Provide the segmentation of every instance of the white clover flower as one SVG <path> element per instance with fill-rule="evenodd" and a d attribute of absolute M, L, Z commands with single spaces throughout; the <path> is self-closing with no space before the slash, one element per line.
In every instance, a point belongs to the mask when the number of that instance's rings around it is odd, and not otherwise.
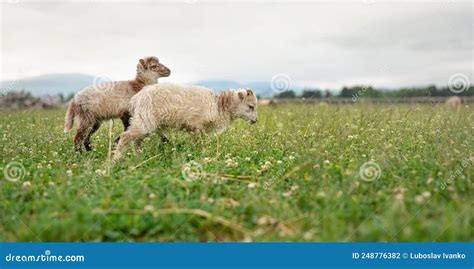
<path fill-rule="evenodd" d="M 303 234 L 303 239 L 306 240 L 311 240 L 313 237 L 312 232 L 310 231 L 306 232 Z"/>
<path fill-rule="evenodd" d="M 426 182 L 427 185 L 428 183 L 428 185 L 432 183 L 434 181 L 433 177 L 429 177 Z"/>
<path fill-rule="evenodd" d="M 260 217 L 257 221 L 258 225 L 265 225 L 269 222 L 267 217 L 265 216 Z"/>
<path fill-rule="evenodd" d="M 428 198 L 431 197 L 431 192 L 427 191 L 426 191 L 421 194 L 424 198 Z"/>
<path fill-rule="evenodd" d="M 230 158 L 226 160 L 226 165 L 229 167 L 234 167 L 238 166 L 238 161 L 237 163 L 234 159 Z"/>
<path fill-rule="evenodd" d="M 398 193 L 395 195 L 395 199 L 399 201 L 401 201 L 405 198 L 404 197 L 403 193 Z"/>
<path fill-rule="evenodd" d="M 270 169 L 272 165 L 271 162 L 267 161 L 261 166 L 261 171 L 264 172 L 262 171 L 266 171 Z"/>
<path fill-rule="evenodd" d="M 420 204 L 424 203 L 425 199 L 422 195 L 417 195 L 415 198 L 415 202 L 418 204 Z"/>
<path fill-rule="evenodd" d="M 151 205 L 147 205 L 144 207 L 144 211 L 146 212 L 150 212 L 154 211 L 154 207 Z"/>

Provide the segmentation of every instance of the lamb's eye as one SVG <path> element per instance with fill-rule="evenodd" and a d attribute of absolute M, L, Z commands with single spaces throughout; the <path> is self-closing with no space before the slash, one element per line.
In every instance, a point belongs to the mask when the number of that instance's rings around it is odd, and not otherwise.
<path fill-rule="evenodd" d="M 249 108 L 250 110 L 254 110 L 254 106 L 250 105 L 249 104 Z"/>
<path fill-rule="evenodd" d="M 157 66 L 152 66 L 151 68 L 152 70 L 156 70 L 157 68 Z"/>

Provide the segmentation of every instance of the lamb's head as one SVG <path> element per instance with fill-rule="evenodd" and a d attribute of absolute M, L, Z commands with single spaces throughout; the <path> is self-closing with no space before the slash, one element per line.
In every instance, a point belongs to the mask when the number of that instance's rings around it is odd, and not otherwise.
<path fill-rule="evenodd" d="M 139 62 L 137 65 L 137 77 L 141 78 L 147 84 L 152 84 L 156 83 L 158 78 L 163 77 L 168 77 L 171 72 L 169 68 L 159 62 L 158 58 L 153 56 L 149 56 L 139 60 Z"/>
<path fill-rule="evenodd" d="M 250 89 L 238 89 L 237 92 L 237 101 L 234 108 L 233 114 L 235 118 L 240 118 L 248 121 L 253 124 L 257 122 L 257 99 L 252 90 Z"/>

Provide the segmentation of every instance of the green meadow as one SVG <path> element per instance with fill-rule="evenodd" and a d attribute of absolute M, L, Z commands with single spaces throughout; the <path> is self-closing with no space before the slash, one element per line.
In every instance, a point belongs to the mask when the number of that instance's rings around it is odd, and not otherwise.
<path fill-rule="evenodd" d="M 0 111 L 1 148 L 0 203 L 0 241 L 309 241 L 474 241 L 473 191 L 474 167 L 474 107 L 465 104 L 458 109 L 448 109 L 443 106 L 413 105 L 377 105 L 360 102 L 352 105 L 316 105 L 294 104 L 258 107 L 259 121 L 253 125 L 238 120 L 220 136 L 208 135 L 197 139 L 184 132 L 171 131 L 166 134 L 170 142 L 163 144 L 157 134 L 146 139 L 141 153 L 136 153 L 131 146 L 122 160 L 116 163 L 109 162 L 111 142 L 122 130 L 120 120 L 105 122 L 93 138 L 94 151 L 76 154 L 71 141 L 75 132 L 63 133 L 64 110 Z"/>

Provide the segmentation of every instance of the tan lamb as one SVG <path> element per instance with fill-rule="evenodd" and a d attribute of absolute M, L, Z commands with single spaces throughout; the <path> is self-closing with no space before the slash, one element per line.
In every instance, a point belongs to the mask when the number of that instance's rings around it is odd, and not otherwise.
<path fill-rule="evenodd" d="M 130 100 L 131 125 L 120 137 L 119 141 L 114 153 L 114 160 L 120 159 L 125 148 L 131 141 L 135 141 L 135 146 L 139 151 L 142 140 L 151 133 L 157 132 L 163 135 L 163 131 L 170 128 L 183 129 L 198 134 L 202 132 L 222 132 L 236 119 L 240 118 L 253 123 L 257 123 L 257 99 L 251 89 L 232 90 L 216 93 L 207 88 L 198 86 L 184 86 L 173 84 L 157 84 L 146 87 Z"/>
<path fill-rule="evenodd" d="M 445 104 L 448 108 L 459 108 L 461 105 L 462 101 L 460 97 L 456 96 L 452 96 L 446 99 Z"/>
<path fill-rule="evenodd" d="M 170 74 L 170 69 L 160 63 L 157 57 L 151 56 L 139 60 L 137 67 L 136 76 L 134 80 L 108 82 L 90 86 L 83 89 L 77 93 L 71 101 L 66 113 L 64 129 L 65 133 L 73 127 L 74 119 L 77 123 L 77 131 L 74 140 L 74 144 L 76 151 L 82 152 L 82 143 L 87 151 L 92 150 L 91 137 L 99 128 L 103 120 L 115 118 L 120 118 L 124 126 L 124 130 L 128 129 L 130 116 L 128 111 L 130 99 L 144 87 L 148 85 L 156 84 L 159 77 L 168 77 Z"/>

